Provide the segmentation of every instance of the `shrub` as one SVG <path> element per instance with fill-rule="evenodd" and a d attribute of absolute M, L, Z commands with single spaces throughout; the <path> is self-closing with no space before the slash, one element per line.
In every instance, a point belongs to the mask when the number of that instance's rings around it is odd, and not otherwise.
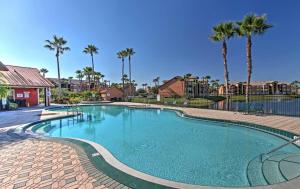
<path fill-rule="evenodd" d="M 69 99 L 69 103 L 72 104 L 77 104 L 81 102 L 81 98 L 77 97 L 70 97 Z"/>
<path fill-rule="evenodd" d="M 19 106 L 15 103 L 10 102 L 9 105 L 9 109 L 12 110 L 19 108 L 17 107 Z"/>

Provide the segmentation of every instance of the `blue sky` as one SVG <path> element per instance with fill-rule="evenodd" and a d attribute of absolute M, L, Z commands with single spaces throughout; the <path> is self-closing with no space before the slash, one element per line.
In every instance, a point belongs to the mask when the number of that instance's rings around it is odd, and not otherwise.
<path fill-rule="evenodd" d="M 53 34 L 63 36 L 67 41 L 71 51 L 64 54 L 61 58 L 61 72 L 63 77 L 75 76 L 74 71 L 90 65 L 90 57 L 82 53 L 83 48 L 88 44 L 92 43 L 99 47 L 99 54 L 95 56 L 96 70 L 102 72 L 109 81 L 120 82 L 121 64 L 115 53 L 124 48 L 129 47 L 135 48 L 136 53 L 132 60 L 133 78 L 140 84 L 145 82 L 150 83 L 154 77 L 159 76 L 163 80 L 176 75 L 190 73 L 200 76 L 207 75 L 223 80 L 223 68 L 221 52 L 221 44 L 211 42 L 208 38 L 212 27 L 216 24 L 223 21 L 242 19 L 244 15 L 248 13 L 267 14 L 269 22 L 275 26 L 263 36 L 255 37 L 253 41 L 253 61 L 254 67 L 253 80 L 300 80 L 300 41 L 299 37 L 300 31 L 300 1 L 296 0 L 192 0 L 93 0 L 78 0 L 74 1 L 68 0 L 53 0 L 49 1 L 35 0 L 0 0 L 0 60 L 5 64 L 28 66 L 40 68 L 45 67 L 49 70 L 48 77 L 56 77 L 57 73 L 54 53 L 43 48 L 44 40 L 51 39 Z M 236 38 L 229 42 L 228 56 L 230 76 L 230 80 L 246 80 L 245 39 Z"/>

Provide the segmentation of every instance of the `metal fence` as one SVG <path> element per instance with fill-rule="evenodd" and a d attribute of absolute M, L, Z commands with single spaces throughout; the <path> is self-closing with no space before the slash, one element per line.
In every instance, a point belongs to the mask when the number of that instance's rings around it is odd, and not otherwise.
<path fill-rule="evenodd" d="M 221 110 L 235 111 L 242 112 L 256 113 L 267 114 L 279 115 L 292 116 L 300 117 L 300 96 L 280 95 L 251 95 L 248 104 L 243 97 L 239 96 L 230 96 L 226 99 L 215 103 L 205 108 Z"/>
<path fill-rule="evenodd" d="M 245 96 L 239 95 L 232 95 L 227 98 L 220 96 L 207 96 L 199 98 L 193 98 L 189 99 L 183 98 L 167 98 L 157 101 L 156 98 L 138 98 L 134 100 L 129 100 L 132 102 L 136 102 L 154 104 L 159 104 L 171 106 L 178 106 L 199 108 L 208 109 L 222 110 L 229 111 L 243 112 L 251 114 L 278 115 L 300 117 L 300 96 L 284 95 L 251 95 L 248 103 L 247 101 L 246 103 Z"/>

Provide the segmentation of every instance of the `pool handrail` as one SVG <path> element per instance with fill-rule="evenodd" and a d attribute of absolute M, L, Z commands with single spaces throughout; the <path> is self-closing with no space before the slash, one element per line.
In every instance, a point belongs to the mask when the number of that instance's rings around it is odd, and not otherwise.
<path fill-rule="evenodd" d="M 299 140 L 300 140 L 300 136 L 295 136 L 295 137 L 294 139 L 287 142 L 275 148 L 274 148 L 266 153 L 262 153 L 261 156 L 261 163 L 263 160 L 263 156 L 266 156 L 277 151 L 282 148 L 290 144 L 294 143 Z"/>

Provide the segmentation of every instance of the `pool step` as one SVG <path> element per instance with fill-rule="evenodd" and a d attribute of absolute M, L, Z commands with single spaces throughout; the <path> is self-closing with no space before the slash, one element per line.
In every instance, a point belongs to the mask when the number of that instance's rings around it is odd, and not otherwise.
<path fill-rule="evenodd" d="M 279 168 L 282 174 L 285 178 L 285 179 L 290 180 L 295 178 L 299 176 L 300 174 L 300 155 L 292 155 L 280 161 L 279 166 Z"/>
<path fill-rule="evenodd" d="M 262 172 L 262 166 L 261 157 L 259 156 L 257 156 L 249 162 L 247 169 L 247 176 L 250 186 L 261 186 L 269 184 L 266 181 Z"/>
<path fill-rule="evenodd" d="M 284 153 L 278 153 L 268 157 L 264 157 L 263 162 L 261 162 L 261 156 L 259 156 L 250 161 L 247 168 L 247 176 L 250 186 L 261 186 L 266 185 L 275 184 L 287 181 L 296 177 L 300 176 L 300 154 Z"/>

